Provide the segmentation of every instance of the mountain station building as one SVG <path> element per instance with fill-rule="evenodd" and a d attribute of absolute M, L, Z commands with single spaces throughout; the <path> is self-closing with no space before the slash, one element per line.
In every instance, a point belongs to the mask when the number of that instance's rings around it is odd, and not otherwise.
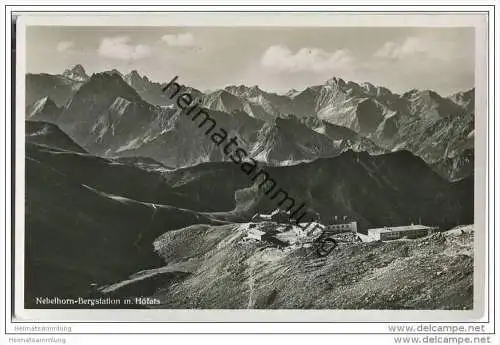
<path fill-rule="evenodd" d="M 405 238 L 413 239 L 426 236 L 439 229 L 435 227 L 431 227 L 423 225 L 410 225 L 392 227 L 374 228 L 368 230 L 368 236 L 375 240 L 393 240 L 402 238 L 407 237 Z"/>

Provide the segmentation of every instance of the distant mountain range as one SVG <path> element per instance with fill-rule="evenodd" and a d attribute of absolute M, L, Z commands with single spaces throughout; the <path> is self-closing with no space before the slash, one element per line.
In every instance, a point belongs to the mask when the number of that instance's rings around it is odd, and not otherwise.
<path fill-rule="evenodd" d="M 256 86 L 231 86 L 205 94 L 191 87 L 188 92 L 198 99 L 220 126 L 243 140 L 248 152 L 257 160 L 270 165 L 291 165 L 324 157 L 333 157 L 350 150 L 379 154 L 392 151 L 407 150 L 422 158 L 444 177 L 451 179 L 463 177 L 473 171 L 474 123 L 474 89 L 443 97 L 430 90 L 412 90 L 400 95 L 386 88 L 366 83 L 360 84 L 333 77 L 321 85 L 312 86 L 300 91 L 292 90 L 285 95 L 267 92 Z M 107 71 L 89 76 L 81 65 L 77 65 L 59 75 L 31 74 L 26 75 L 26 116 L 29 120 L 55 123 L 79 145 L 89 152 L 108 157 L 122 156 L 127 157 L 140 156 L 152 158 L 165 165 L 173 167 L 191 166 L 203 162 L 227 160 L 218 147 L 205 138 L 197 127 L 181 116 L 177 108 L 162 90 L 165 83 L 154 82 L 134 71 L 124 75 L 117 70 Z"/>

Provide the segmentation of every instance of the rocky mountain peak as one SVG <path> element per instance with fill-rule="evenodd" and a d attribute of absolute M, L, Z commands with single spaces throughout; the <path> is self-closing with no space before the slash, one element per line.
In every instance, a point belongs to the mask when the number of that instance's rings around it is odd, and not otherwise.
<path fill-rule="evenodd" d="M 420 91 L 417 89 L 412 89 L 408 91 L 403 94 L 402 97 L 407 98 L 411 98 L 417 95 Z"/>
<path fill-rule="evenodd" d="M 338 77 L 332 77 L 326 81 L 326 85 L 333 86 L 343 87 L 347 84 L 346 83 L 342 78 Z"/>
<path fill-rule="evenodd" d="M 256 85 L 253 86 L 249 88 L 249 91 L 248 89 L 250 95 L 257 95 L 261 93 L 263 91 Z"/>
<path fill-rule="evenodd" d="M 84 75 L 86 75 L 86 74 L 85 70 L 81 64 L 76 64 L 71 70 L 72 72 Z"/>
<path fill-rule="evenodd" d="M 247 87 L 244 85 L 230 85 L 225 87 L 225 90 L 236 95 L 240 95 L 246 92 L 247 91 Z"/>
<path fill-rule="evenodd" d="M 450 98 L 458 100 L 469 100 L 469 99 L 474 97 L 475 88 L 473 88 L 466 91 L 463 91 L 453 94 Z"/>
<path fill-rule="evenodd" d="M 292 88 L 292 89 L 286 92 L 285 95 L 285 96 L 289 97 L 293 97 L 301 92 L 296 89 Z"/>
<path fill-rule="evenodd" d="M 67 78 L 72 80 L 79 81 L 86 81 L 89 77 L 86 73 L 86 72 L 82 65 L 78 64 L 73 67 L 73 68 L 65 70 L 62 75 Z"/>
<path fill-rule="evenodd" d="M 264 92 L 256 85 L 250 87 L 245 85 L 231 85 L 224 88 L 224 91 L 226 91 L 240 97 L 256 97 L 262 94 Z"/>

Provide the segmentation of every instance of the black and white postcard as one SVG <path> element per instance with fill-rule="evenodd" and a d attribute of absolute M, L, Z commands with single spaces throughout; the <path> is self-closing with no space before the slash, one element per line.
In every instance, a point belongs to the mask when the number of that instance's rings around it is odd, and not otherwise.
<path fill-rule="evenodd" d="M 418 318 L 468 320 L 483 315 L 486 295 L 487 211 L 487 55 L 486 22 L 482 14 L 466 14 L 274 13 L 200 13 L 66 14 L 20 16 L 16 26 L 16 151 L 15 308 L 19 315 L 88 315 L 126 315 L 155 313 L 160 321 L 189 320 L 222 321 L 276 321 L 393 320 L 412 313 Z"/>

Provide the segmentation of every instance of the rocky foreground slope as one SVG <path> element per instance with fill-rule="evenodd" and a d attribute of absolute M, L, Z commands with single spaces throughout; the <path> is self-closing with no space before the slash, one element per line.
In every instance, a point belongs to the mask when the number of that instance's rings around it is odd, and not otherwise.
<path fill-rule="evenodd" d="M 104 287 L 102 291 L 107 296 L 148 296 L 158 302 L 157 308 L 206 308 L 229 309 L 260 308 L 283 309 L 289 308 L 310 309 L 471 309 L 473 305 L 473 239 L 472 226 L 463 227 L 442 233 L 436 233 L 417 240 L 400 240 L 389 242 L 361 242 L 353 236 L 340 235 L 344 240 L 328 257 L 319 257 L 313 247 L 298 245 L 279 248 L 270 242 L 247 239 L 249 224 L 232 224 L 220 226 L 195 225 L 166 233 L 155 241 L 156 250 L 164 259 L 167 265 L 161 268 L 137 273 L 125 281 Z"/>

